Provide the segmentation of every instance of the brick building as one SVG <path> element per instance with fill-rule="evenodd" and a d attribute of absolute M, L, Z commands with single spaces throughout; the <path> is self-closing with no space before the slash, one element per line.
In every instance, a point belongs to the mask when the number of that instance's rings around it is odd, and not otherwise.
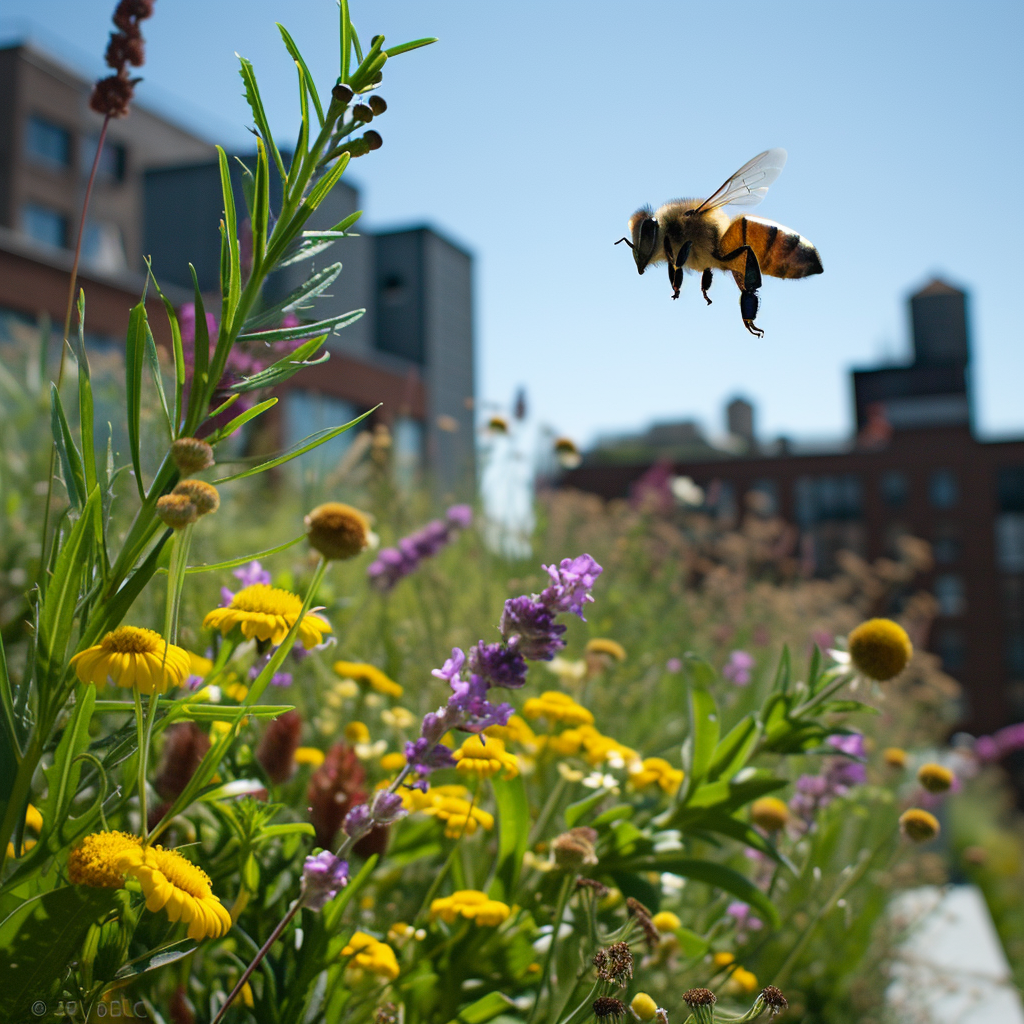
<path fill-rule="evenodd" d="M 893 553 L 895 539 L 905 533 L 931 542 L 935 569 L 922 581 L 936 596 L 939 610 L 928 645 L 965 688 L 964 726 L 979 734 L 1024 719 L 1024 440 L 982 441 L 972 431 L 968 322 L 965 293 L 937 280 L 910 298 L 915 360 L 909 365 L 854 371 L 852 378 L 858 431 L 855 440 L 829 450 L 800 450 L 785 442 L 759 448 L 747 410 L 733 402 L 728 418 L 737 441 L 729 449 L 671 458 L 674 472 L 701 485 L 718 512 L 727 515 L 748 505 L 753 493 L 758 507 L 798 525 L 805 562 L 820 576 L 833 572 L 835 552 L 846 548 L 871 559 Z M 589 453 L 580 467 L 562 474 L 561 483 L 610 497 L 626 496 L 655 458 L 627 463 L 611 461 L 599 449 Z"/>
<path fill-rule="evenodd" d="M 382 402 L 377 418 L 392 427 L 397 462 L 412 474 L 425 467 L 444 492 L 470 483 L 474 474 L 474 355 L 472 255 L 425 225 L 402 231 L 362 234 L 338 242 L 321 257 L 285 269 L 267 284 L 271 302 L 293 290 L 309 273 L 339 261 L 345 266 L 329 295 L 320 296 L 302 316 L 316 319 L 364 307 L 366 315 L 328 340 L 331 360 L 285 383 L 276 428 L 284 446 L 324 427 L 337 425 Z M 87 329 L 93 337 L 122 343 L 130 309 L 143 290 L 143 255 L 149 255 L 161 286 L 176 305 L 192 300 L 188 262 L 196 266 L 202 290 L 212 296 L 218 290 L 221 189 L 213 145 L 136 103 L 127 118 L 110 122 L 84 235 L 80 279 L 87 296 Z M 43 313 L 62 324 L 79 213 L 102 121 L 87 105 L 92 83 L 28 43 L 0 49 L 0 334 L 4 315 L 32 319 Z M 342 181 L 307 226 L 329 228 L 359 207 L 358 190 Z M 150 319 L 158 342 L 169 343 L 164 315 L 154 299 Z M 353 437 L 344 434 L 318 457 L 336 459 Z M 236 207 L 244 210 L 240 180 L 236 178 Z"/>

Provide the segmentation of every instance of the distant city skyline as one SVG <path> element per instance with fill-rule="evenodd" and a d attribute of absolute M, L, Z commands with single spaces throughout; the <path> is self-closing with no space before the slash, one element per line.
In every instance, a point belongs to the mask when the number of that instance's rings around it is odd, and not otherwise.
<path fill-rule="evenodd" d="M 1024 13 L 1016 3 L 866 3 L 853 8 L 786 2 L 746 23 L 733 7 L 688 13 L 659 2 L 610 3 L 543 5 L 532 0 L 513 7 L 424 0 L 396 0 L 383 7 L 353 0 L 355 23 L 368 35 L 382 30 L 390 42 L 437 34 L 440 44 L 396 59 L 385 72 L 384 148 L 348 171 L 373 213 L 372 228 L 430 222 L 473 251 L 478 261 L 479 395 L 507 406 L 524 384 L 536 417 L 585 444 L 598 435 L 640 429 L 652 422 L 694 418 L 711 434 L 723 431 L 723 405 L 736 394 L 755 402 L 761 436 L 837 436 L 854 428 L 848 369 L 910 356 L 905 298 L 937 275 L 968 291 L 974 361 L 972 378 L 981 435 L 1024 434 L 1024 353 L 1017 320 L 1020 290 L 1013 261 L 1002 255 L 1023 226 L 1011 169 L 1022 164 L 1022 101 L 1013 70 L 1024 34 Z M 323 89 L 337 71 L 336 16 L 331 2 L 267 0 L 212 5 L 180 0 L 158 4 L 146 28 L 148 47 L 139 100 L 232 148 L 252 144 L 234 51 L 254 60 L 272 123 L 287 142 L 295 120 L 294 74 L 273 22 L 289 27 Z M 756 213 L 803 232 L 821 251 L 825 275 L 802 282 L 768 280 L 762 290 L 762 342 L 741 329 L 735 285 L 718 274 L 706 308 L 692 276 L 675 304 L 663 271 L 638 277 L 628 253 L 612 246 L 634 208 L 682 194 L 707 194 L 749 157 L 774 144 L 789 149 L 789 164 Z M 43 29 L 32 33 L 37 4 L 7 0 L 0 26 L 5 38 L 26 33 L 99 71 L 114 0 L 52 0 Z"/>

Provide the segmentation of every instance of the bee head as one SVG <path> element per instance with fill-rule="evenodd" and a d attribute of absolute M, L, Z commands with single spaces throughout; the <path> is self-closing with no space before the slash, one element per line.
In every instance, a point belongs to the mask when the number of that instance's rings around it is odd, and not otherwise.
<path fill-rule="evenodd" d="M 632 249 L 634 258 L 639 274 L 643 274 L 656 249 L 658 234 L 658 224 L 650 207 L 644 207 L 637 211 L 629 220 L 629 226 L 632 237 Z"/>

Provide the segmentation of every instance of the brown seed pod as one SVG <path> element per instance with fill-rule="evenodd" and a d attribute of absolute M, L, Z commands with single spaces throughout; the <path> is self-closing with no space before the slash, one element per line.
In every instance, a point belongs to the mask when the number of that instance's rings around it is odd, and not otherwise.
<path fill-rule="evenodd" d="M 308 539 L 311 546 L 329 560 L 343 560 L 355 557 L 370 544 L 370 530 L 368 520 L 362 512 L 346 504 L 331 502 L 317 507 L 305 517 Z"/>

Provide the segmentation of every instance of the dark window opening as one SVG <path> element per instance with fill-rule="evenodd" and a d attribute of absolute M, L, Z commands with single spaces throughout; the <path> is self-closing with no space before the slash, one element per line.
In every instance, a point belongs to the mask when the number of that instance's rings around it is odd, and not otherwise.
<path fill-rule="evenodd" d="M 60 213 L 49 208 L 28 202 L 22 209 L 22 225 L 24 233 L 32 239 L 45 245 L 62 248 L 67 247 L 68 223 L 67 218 Z"/>
<path fill-rule="evenodd" d="M 882 475 L 880 482 L 880 489 L 882 498 L 885 504 L 891 508 L 901 508 L 906 505 L 909 494 L 909 482 L 905 473 L 898 471 L 889 471 Z"/>
<path fill-rule="evenodd" d="M 933 472 L 929 482 L 929 500 L 933 507 L 943 509 L 953 508 L 957 503 L 959 498 L 959 487 L 957 477 L 951 470 L 941 469 Z"/>
<path fill-rule="evenodd" d="M 56 168 L 69 167 L 71 160 L 71 135 L 68 130 L 41 117 L 32 114 L 27 121 L 26 146 L 28 155 L 36 162 Z"/>

